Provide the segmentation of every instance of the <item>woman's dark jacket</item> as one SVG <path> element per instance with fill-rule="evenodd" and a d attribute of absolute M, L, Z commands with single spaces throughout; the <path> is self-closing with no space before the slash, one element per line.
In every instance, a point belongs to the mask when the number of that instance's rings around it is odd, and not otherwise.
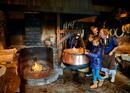
<path fill-rule="evenodd" d="M 100 69 L 102 66 L 102 47 L 100 46 L 94 46 L 92 52 L 91 52 L 88 54 L 86 54 L 90 57 L 91 61 L 90 66 L 92 69 L 96 69 L 96 68 Z"/>

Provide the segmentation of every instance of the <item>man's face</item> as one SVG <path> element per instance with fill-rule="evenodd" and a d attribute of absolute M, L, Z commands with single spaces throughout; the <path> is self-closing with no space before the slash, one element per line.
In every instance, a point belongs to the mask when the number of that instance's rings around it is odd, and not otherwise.
<path fill-rule="evenodd" d="M 76 36 L 76 39 L 79 39 L 79 36 Z"/>
<path fill-rule="evenodd" d="M 79 33 L 76 35 L 76 39 L 79 39 L 80 38 L 80 34 Z"/>
<path fill-rule="evenodd" d="M 93 37 L 94 39 L 93 35 L 90 34 L 89 38 L 88 39 L 89 41 L 93 41 Z"/>
<path fill-rule="evenodd" d="M 108 37 L 104 34 L 103 30 L 100 30 L 99 36 L 104 39 Z"/>

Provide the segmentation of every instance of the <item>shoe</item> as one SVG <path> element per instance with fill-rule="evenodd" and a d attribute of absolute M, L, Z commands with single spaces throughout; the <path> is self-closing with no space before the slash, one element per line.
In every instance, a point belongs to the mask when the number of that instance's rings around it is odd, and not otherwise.
<path fill-rule="evenodd" d="M 98 81 L 93 82 L 93 85 L 90 86 L 91 89 L 93 89 L 97 88 L 97 85 Z"/>
<path fill-rule="evenodd" d="M 99 82 L 98 86 L 101 87 L 103 85 L 104 81 L 105 80 L 99 80 Z"/>
<path fill-rule="evenodd" d="M 115 82 L 115 77 L 112 77 L 110 81 L 113 83 Z"/>

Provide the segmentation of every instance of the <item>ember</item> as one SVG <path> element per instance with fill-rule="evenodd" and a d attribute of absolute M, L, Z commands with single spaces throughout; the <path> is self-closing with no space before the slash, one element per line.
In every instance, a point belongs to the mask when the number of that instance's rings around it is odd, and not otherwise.
<path fill-rule="evenodd" d="M 43 70 L 43 66 L 40 64 L 36 62 L 32 65 L 32 70 L 36 72 L 42 71 Z"/>

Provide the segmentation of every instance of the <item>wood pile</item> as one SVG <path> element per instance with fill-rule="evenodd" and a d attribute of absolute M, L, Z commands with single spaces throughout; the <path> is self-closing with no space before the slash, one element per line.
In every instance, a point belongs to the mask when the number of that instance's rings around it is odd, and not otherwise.
<path fill-rule="evenodd" d="M 4 65 L 0 65 L 0 77 L 5 74 L 6 70 L 6 67 Z"/>
<path fill-rule="evenodd" d="M 8 62 L 12 62 L 14 58 L 17 51 L 15 48 L 13 49 L 4 49 L 0 50 L 0 64 L 4 64 Z"/>
<path fill-rule="evenodd" d="M 18 88 L 19 88 L 20 84 L 20 79 L 17 72 L 17 67 L 16 60 L 17 62 L 17 57 L 16 52 L 18 51 L 14 48 L 15 49 L 4 49 L 0 50 L 0 64 L 1 64 L 6 67 L 6 71 L 0 78 L 0 93 L 15 93 Z M 8 63 L 8 62 L 12 62 L 13 63 Z"/>
<path fill-rule="evenodd" d="M 126 45 L 128 44 L 124 45 L 121 45 L 117 48 L 115 52 L 121 54 L 130 54 L 130 45 Z"/>
<path fill-rule="evenodd" d="M 19 78 L 17 74 L 16 76 L 15 69 L 16 68 L 11 67 L 9 68 L 7 68 L 6 73 L 2 76 L 0 78 L 0 93 L 15 93 L 15 91 L 19 88 L 20 82 L 20 78 Z"/>
<path fill-rule="evenodd" d="M 126 37 L 124 37 L 118 38 L 118 44 L 119 44 L 115 52 L 115 53 L 124 54 L 130 54 L 130 37 L 128 36 Z"/>

